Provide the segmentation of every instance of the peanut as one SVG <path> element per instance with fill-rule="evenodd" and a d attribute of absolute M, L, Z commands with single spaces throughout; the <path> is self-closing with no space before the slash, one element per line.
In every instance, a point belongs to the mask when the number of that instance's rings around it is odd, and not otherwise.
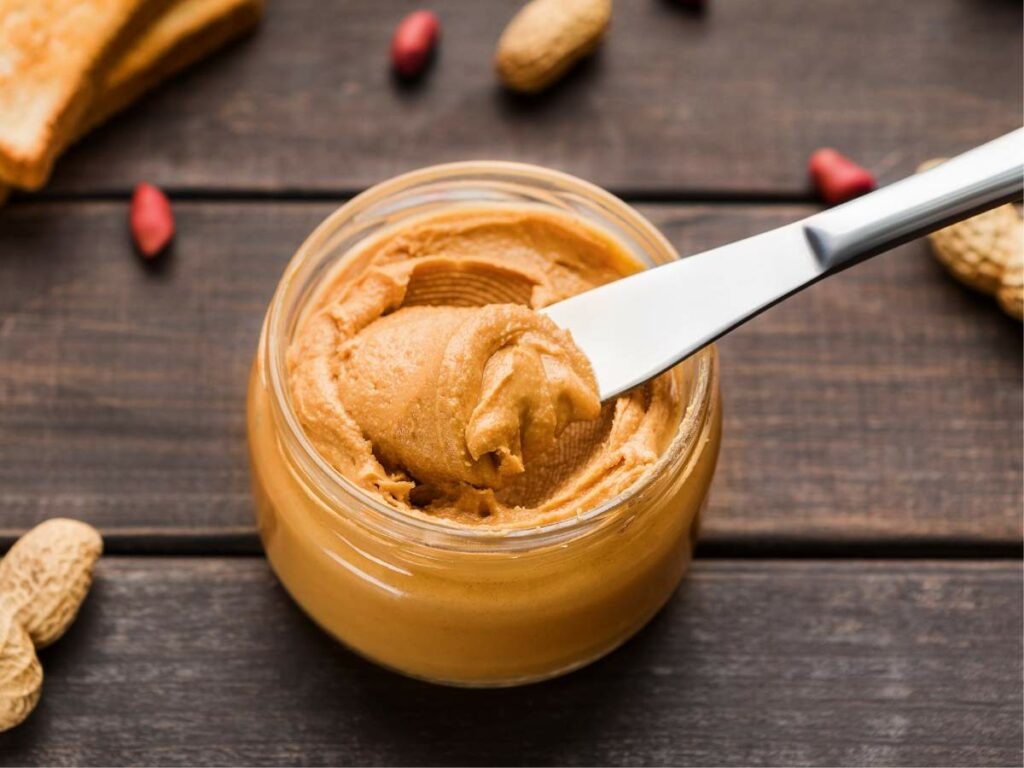
<path fill-rule="evenodd" d="M 404 78 L 414 78 L 421 74 L 430 62 L 435 50 L 440 33 L 440 23 L 436 15 L 430 11 L 420 10 L 409 14 L 396 26 L 391 45 L 391 57 L 392 65 L 397 74 Z"/>
<path fill-rule="evenodd" d="M 609 25 L 612 5 L 610 0 L 532 0 L 515 15 L 504 30 L 497 47 L 495 63 L 498 74 L 508 88 L 527 93 L 537 92 L 551 85 L 571 68 L 578 60 L 591 53 L 598 47 Z"/>
<path fill-rule="evenodd" d="M 996 293 L 997 300 L 1005 312 L 1018 320 L 1024 320 L 1024 253 L 1019 248 L 1016 256 L 1009 262 L 1003 274 L 1000 285 Z"/>
<path fill-rule="evenodd" d="M 0 733 L 21 723 L 32 712 L 40 697 L 43 678 L 43 672 L 31 640 L 25 629 L 6 611 L 0 609 Z"/>
<path fill-rule="evenodd" d="M 1024 221 L 1014 204 L 1006 204 L 940 230 L 928 236 L 936 257 L 958 281 L 978 291 L 995 296 L 1003 309 L 1018 320 L 1024 316 Z M 919 171 L 926 170 L 943 161 L 934 160 L 919 166 Z"/>
<path fill-rule="evenodd" d="M 35 652 L 61 637 L 74 620 L 91 583 L 92 569 L 102 550 L 102 539 L 92 526 L 73 520 L 57 518 L 40 524 L 21 537 L 0 562 L 0 732 L 21 723 L 36 705 L 41 691 L 42 670 Z"/>
<path fill-rule="evenodd" d="M 809 162 L 809 170 L 815 186 L 823 200 L 830 205 L 836 205 L 866 193 L 874 189 L 877 183 L 871 173 L 834 149 L 822 148 L 813 153 Z"/>
<path fill-rule="evenodd" d="M 102 550 L 102 538 L 90 525 L 74 520 L 55 518 L 36 526 L 17 541 L 0 563 L 0 606 L 25 628 L 37 648 L 45 647 L 60 637 L 72 623 L 90 586 L 92 569 Z"/>
<path fill-rule="evenodd" d="M 134 241 L 141 254 L 148 259 L 156 257 L 167 245 L 173 237 L 175 229 L 173 215 L 169 200 L 161 190 L 151 184 L 139 183 L 134 190 L 130 212 L 130 226 Z"/>

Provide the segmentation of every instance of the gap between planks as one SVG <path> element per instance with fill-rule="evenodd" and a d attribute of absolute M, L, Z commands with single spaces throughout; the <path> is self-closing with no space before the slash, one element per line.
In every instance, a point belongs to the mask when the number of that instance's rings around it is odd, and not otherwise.
<path fill-rule="evenodd" d="M 862 539 L 840 541 L 802 540 L 783 537 L 720 537 L 699 541 L 695 557 L 700 559 L 805 560 L 835 559 L 842 560 L 1020 560 L 1024 557 L 1024 545 L 1011 542 L 999 542 L 939 537 L 909 541 Z M 262 555 L 263 551 L 257 533 L 253 529 L 240 527 L 207 532 L 184 529 L 158 529 L 142 528 L 122 529 L 104 533 L 105 553 L 115 555 L 172 556 L 245 556 Z M 0 528 L 0 551 L 6 551 L 23 531 Z"/>
<path fill-rule="evenodd" d="M 694 190 L 677 192 L 636 188 L 608 188 L 610 193 L 631 204 L 670 204 L 740 206 L 755 205 L 765 206 L 782 205 L 817 205 L 821 202 L 809 191 L 805 194 L 797 194 L 781 191 L 777 193 Z M 240 203 L 343 203 L 362 193 L 366 189 L 343 188 L 331 189 L 279 188 L 262 190 L 258 189 L 240 190 L 167 186 L 163 190 L 172 200 L 181 202 Z M 129 201 L 133 190 L 120 187 L 72 193 L 51 193 L 44 190 L 30 195 L 15 194 L 8 202 L 8 206 L 86 203 L 117 203 Z"/>

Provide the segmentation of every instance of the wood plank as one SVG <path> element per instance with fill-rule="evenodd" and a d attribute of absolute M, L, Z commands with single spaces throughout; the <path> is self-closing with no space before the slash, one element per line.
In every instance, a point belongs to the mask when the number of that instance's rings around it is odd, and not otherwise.
<path fill-rule="evenodd" d="M 334 206 L 326 203 L 177 203 L 178 237 L 172 256 L 159 271 L 147 269 L 133 256 L 125 231 L 124 204 L 14 204 L 0 220 L 0 535 L 11 536 L 46 516 L 72 515 L 101 526 L 117 551 L 178 550 L 196 536 L 215 537 L 225 549 L 256 551 L 248 491 L 243 406 L 246 378 L 264 310 L 285 262 L 303 238 Z M 762 548 L 844 543 L 892 548 L 921 545 L 919 552 L 965 552 L 964 545 L 1020 547 L 1024 416 L 1020 325 L 948 278 L 918 242 L 853 269 L 763 314 L 721 343 L 726 420 L 723 456 L 703 534 L 709 546 Z M 805 216 L 810 209 L 798 206 L 646 205 L 641 209 L 685 252 L 697 251 Z"/>
<path fill-rule="evenodd" d="M 1021 325 L 998 313 L 988 299 L 965 290 L 946 275 L 921 240 L 834 277 L 776 307 L 720 342 L 725 420 L 722 458 L 707 523 L 709 538 L 751 544 L 773 540 L 895 542 L 926 540 L 1021 542 L 1022 485 L 1024 481 Z M 643 208 L 682 253 L 692 253 L 800 218 L 809 211 L 797 208 L 681 208 L 659 206 Z"/>
<path fill-rule="evenodd" d="M 806 193 L 806 158 L 820 145 L 835 145 L 889 180 L 908 174 L 924 158 L 961 151 L 1020 125 L 1022 109 L 1022 10 L 1019 2 L 949 0 L 783 0 L 712 0 L 705 15 L 682 12 L 670 2 L 619 0 L 611 35 L 602 54 L 549 94 L 535 99 L 511 97 L 497 86 L 491 63 L 495 41 L 521 0 L 432 0 L 445 26 L 437 67 L 418 88 L 400 88 L 390 77 L 386 54 L 393 25 L 416 4 L 401 0 L 290 0 L 270 4 L 264 26 L 258 34 L 168 85 L 80 145 L 61 162 L 50 192 L 125 191 L 144 179 L 176 189 L 351 192 L 406 170 L 443 161 L 484 158 L 521 160 L 558 167 L 617 190 L 652 193 L 798 195 Z"/>
<path fill-rule="evenodd" d="M 359 659 L 322 633 L 293 605 L 261 559 L 106 558 L 101 564 L 94 592 L 69 635 L 41 655 L 47 679 L 40 707 L 23 726 L 0 737 L 0 759 L 4 764 L 481 765 L 1019 765 L 1021 761 L 1021 575 L 1018 563 L 701 562 L 665 611 L 635 639 L 606 659 L 558 681 L 516 689 L 481 691 L 449 689 L 408 680 Z"/>

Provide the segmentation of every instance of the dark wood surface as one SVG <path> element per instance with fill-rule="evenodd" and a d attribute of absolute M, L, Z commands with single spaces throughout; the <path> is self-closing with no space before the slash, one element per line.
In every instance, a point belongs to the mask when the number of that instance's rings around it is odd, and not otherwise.
<path fill-rule="evenodd" d="M 245 452 L 244 391 L 263 313 L 289 255 L 334 203 L 178 203 L 179 237 L 164 270 L 142 270 L 126 240 L 123 203 L 55 203 L 12 206 L 0 221 L 0 462 L 0 506 L 6 535 L 55 514 L 75 514 L 118 536 L 177 537 L 183 532 L 211 537 L 248 536 L 248 548 L 256 550 Z M 1019 545 L 1021 541 L 1022 448 L 1021 327 L 984 298 L 971 295 L 945 276 L 922 243 L 914 243 L 848 271 L 767 312 L 721 343 L 726 422 L 722 460 L 705 529 L 707 544 L 761 546 L 836 542 Z M 812 209 L 799 206 L 707 206 L 652 204 L 641 208 L 685 253 L 700 250 L 800 218 Z"/>
<path fill-rule="evenodd" d="M 600 55 L 539 99 L 512 97 L 496 87 L 490 63 L 495 37 L 520 0 L 434 0 L 444 25 L 442 54 L 424 83 L 403 89 L 389 77 L 385 53 L 394 22 L 419 4 L 402 0 L 271 0 L 263 29 L 162 88 L 69 151 L 43 194 L 18 197 L 0 213 L 0 547 L 38 520 L 60 514 L 99 525 L 107 542 L 94 593 L 69 635 L 43 654 L 47 692 L 27 724 L 0 737 L 0 764 L 408 764 L 1021 765 L 1023 403 L 1021 326 L 949 279 L 918 242 L 864 264 L 776 307 L 721 342 L 726 436 L 695 569 L 667 610 L 626 647 L 588 669 L 551 683 L 510 691 L 468 692 L 416 684 L 361 661 L 317 630 L 286 597 L 261 558 L 253 528 L 245 459 L 243 396 L 259 325 L 279 273 L 304 236 L 345 197 L 398 172 L 446 160 L 492 158 L 537 162 L 579 174 L 636 202 L 685 254 L 766 229 L 815 211 L 805 178 L 806 157 L 817 146 L 836 145 L 889 182 L 929 157 L 957 152 L 1020 125 L 1022 109 L 1022 6 L 1017 0 L 709 0 L 706 13 L 692 14 L 661 0 L 617 0 L 613 31 Z M 126 233 L 127 194 L 142 179 L 171 190 L 179 225 L 175 249 L 159 267 L 147 268 L 132 253 Z"/>
<path fill-rule="evenodd" d="M 806 192 L 806 157 L 819 146 L 835 145 L 890 181 L 912 171 L 922 159 L 961 150 L 1019 126 L 1022 111 L 1021 4 L 1015 0 L 712 0 L 704 14 L 683 13 L 671 0 L 617 0 L 612 32 L 599 56 L 550 93 L 534 100 L 510 97 L 497 86 L 492 67 L 493 45 L 521 0 L 432 0 L 444 26 L 440 58 L 420 88 L 401 89 L 391 80 L 386 52 L 394 23 L 417 4 L 408 0 L 280 0 L 271 3 L 260 33 L 153 95 L 109 128 L 95 134 L 60 163 L 50 192 L 126 191 L 143 177 L 173 188 L 255 191 L 352 191 L 423 164 L 465 159 L 512 159 L 554 166 L 625 193 L 800 195 Z"/>
<path fill-rule="evenodd" d="M 699 564 L 666 610 L 629 644 L 591 667 L 552 682 L 517 689 L 476 691 L 443 688 L 404 679 L 361 660 L 329 639 L 296 609 L 261 559 L 112 558 L 101 563 L 98 582 L 70 636 L 42 654 L 47 677 L 40 708 L 24 726 L 0 739 L 0 755 L 6 764 L 152 764 L 511 765 L 547 763 L 574 765 L 1019 765 L 1022 759 L 1021 646 L 1022 620 L 1019 563 L 709 561 Z"/>

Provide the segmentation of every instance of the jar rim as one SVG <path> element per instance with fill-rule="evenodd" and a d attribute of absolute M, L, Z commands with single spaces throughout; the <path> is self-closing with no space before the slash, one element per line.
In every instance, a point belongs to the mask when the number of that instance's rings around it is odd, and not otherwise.
<path fill-rule="evenodd" d="M 503 161 L 464 161 L 430 166 L 399 175 L 361 192 L 327 216 L 300 245 L 286 267 L 275 291 L 262 329 L 258 359 L 259 375 L 269 389 L 273 415 L 290 456 L 331 512 L 337 515 L 338 500 L 346 500 L 373 515 L 360 514 L 361 521 L 390 536 L 397 532 L 421 544 L 444 549 L 478 549 L 503 552 L 560 543 L 601 525 L 632 499 L 646 491 L 673 461 L 685 461 L 697 446 L 711 407 L 712 383 L 716 375 L 717 358 L 712 348 L 705 348 L 691 358 L 698 367 L 674 437 L 653 466 L 642 477 L 614 497 L 575 516 L 534 526 L 514 527 L 464 526 L 441 519 L 434 520 L 409 514 L 384 502 L 337 470 L 318 452 L 299 422 L 291 402 L 285 360 L 291 338 L 282 332 L 288 317 L 291 286 L 303 266 L 323 252 L 326 241 L 343 223 L 354 219 L 360 213 L 402 191 L 429 182 L 464 179 L 486 184 L 487 180 L 524 183 L 543 182 L 561 192 L 577 193 L 627 224 L 672 259 L 679 259 L 677 252 L 657 228 L 631 206 L 600 187 L 563 172 L 531 164 Z"/>

